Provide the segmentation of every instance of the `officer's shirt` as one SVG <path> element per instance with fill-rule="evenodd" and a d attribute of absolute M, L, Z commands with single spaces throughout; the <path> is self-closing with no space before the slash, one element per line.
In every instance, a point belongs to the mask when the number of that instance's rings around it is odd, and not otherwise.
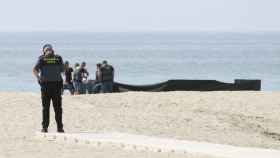
<path fill-rule="evenodd" d="M 49 57 L 41 56 L 39 57 L 37 62 L 35 66 L 35 69 L 40 72 L 40 77 L 43 82 L 52 82 L 61 81 L 62 79 L 61 74 L 64 70 L 63 62 L 62 57 L 58 55 L 53 55 L 55 56 Z"/>

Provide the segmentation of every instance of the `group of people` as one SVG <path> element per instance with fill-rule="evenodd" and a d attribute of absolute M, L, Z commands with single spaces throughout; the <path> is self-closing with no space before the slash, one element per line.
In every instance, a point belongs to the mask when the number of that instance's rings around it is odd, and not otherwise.
<path fill-rule="evenodd" d="M 64 74 L 65 78 L 63 86 L 63 89 L 68 89 L 72 95 L 77 94 L 82 94 L 89 93 L 89 94 L 102 92 L 103 93 L 109 93 L 113 92 L 114 71 L 114 70 L 113 66 L 109 65 L 107 61 L 105 59 L 103 62 L 96 65 L 95 80 L 88 80 L 89 74 L 88 70 L 87 72 L 86 63 L 82 61 L 81 66 L 78 62 L 74 65 L 74 69 L 70 66 L 68 61 L 65 62 L 64 67 Z"/>
<path fill-rule="evenodd" d="M 63 62 L 63 58 L 59 55 L 55 53 L 53 48 L 51 44 L 47 44 L 43 46 L 43 54 L 39 56 L 38 60 L 33 68 L 33 74 L 36 78 L 39 84 L 41 89 L 42 117 L 42 128 L 41 132 L 48 132 L 50 113 L 49 115 L 50 107 L 50 103 L 52 102 L 54 108 L 55 114 L 55 118 L 57 125 L 57 132 L 62 133 L 64 132 L 62 120 L 62 97 L 63 89 L 69 89 L 72 94 L 79 94 L 83 93 L 83 90 L 88 88 L 86 85 L 89 74 L 86 68 L 86 63 L 84 62 L 80 65 L 76 63 L 74 71 L 69 65 L 69 62 Z M 105 61 L 101 63 L 97 64 L 96 77 L 92 85 L 93 91 L 96 92 L 100 91 L 105 93 L 112 92 L 113 90 L 114 72 L 114 68 Z M 62 75 L 64 72 L 65 78 L 64 82 Z"/>

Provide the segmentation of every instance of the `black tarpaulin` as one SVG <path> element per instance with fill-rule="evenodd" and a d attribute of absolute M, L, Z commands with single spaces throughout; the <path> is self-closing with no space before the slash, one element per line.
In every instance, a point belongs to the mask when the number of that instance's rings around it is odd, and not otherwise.
<path fill-rule="evenodd" d="M 227 83 L 221 82 L 214 80 L 168 80 L 168 81 L 155 84 L 147 85 L 131 85 L 120 83 L 115 82 L 114 85 L 114 92 L 118 92 L 137 91 L 148 91 L 152 92 L 169 91 L 235 91 L 244 90 L 253 91 L 257 91 L 261 90 L 261 80 L 252 80 L 236 79 L 234 83 Z"/>

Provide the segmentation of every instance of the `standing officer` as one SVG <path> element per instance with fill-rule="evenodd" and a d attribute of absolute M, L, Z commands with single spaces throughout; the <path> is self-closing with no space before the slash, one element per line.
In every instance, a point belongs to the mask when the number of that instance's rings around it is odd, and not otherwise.
<path fill-rule="evenodd" d="M 39 57 L 37 62 L 33 69 L 33 73 L 37 79 L 41 87 L 41 96 L 43 109 L 42 112 L 43 117 L 42 126 L 42 131 L 40 131 L 45 133 L 48 132 L 49 120 L 49 115 L 50 101 L 52 101 L 55 113 L 55 118 L 57 125 L 57 132 L 63 133 L 64 132 L 63 128 L 62 117 L 62 99 L 61 95 L 63 86 L 63 82 L 61 74 L 64 70 L 63 60 L 61 56 L 54 54 L 54 50 L 50 44 L 46 44 L 43 48 L 43 55 Z"/>
<path fill-rule="evenodd" d="M 113 92 L 114 78 L 114 70 L 113 66 L 109 65 L 107 61 L 105 59 L 102 64 L 101 71 L 101 88 L 103 93 L 111 93 Z"/>

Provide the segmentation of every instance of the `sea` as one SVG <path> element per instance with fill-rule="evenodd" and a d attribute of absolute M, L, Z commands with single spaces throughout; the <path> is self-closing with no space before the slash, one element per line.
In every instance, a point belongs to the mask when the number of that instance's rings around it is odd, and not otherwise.
<path fill-rule="evenodd" d="M 115 68 L 115 81 L 123 83 L 136 85 L 151 84 L 157 83 L 172 79 L 184 79 L 215 80 L 232 83 L 236 79 L 260 79 L 262 82 L 262 91 L 280 91 L 280 32 L 244 32 L 240 33 L 222 32 L 113 32 L 12 32 L 1 32 L 0 37 L 0 91 L 18 91 L 39 92 L 39 87 L 32 73 L 32 69 L 38 58 L 42 53 L 42 46 L 47 43 L 52 44 L 55 50 L 55 53 L 61 55 L 65 61 L 69 61 L 72 66 L 76 63 L 86 62 L 88 71 L 90 72 L 90 78 L 95 79 L 96 64 L 106 60 Z"/>

